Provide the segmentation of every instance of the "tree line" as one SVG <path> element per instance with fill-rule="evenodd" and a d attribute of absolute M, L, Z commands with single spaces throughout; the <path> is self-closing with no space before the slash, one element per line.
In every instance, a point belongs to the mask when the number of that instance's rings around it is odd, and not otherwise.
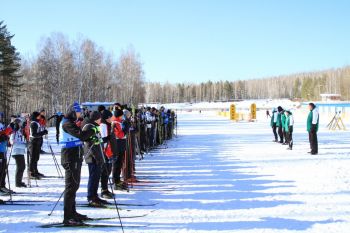
<path fill-rule="evenodd" d="M 81 102 L 92 101 L 117 101 L 124 103 L 136 105 L 140 103 L 150 103 L 154 102 L 161 103 L 217 101 L 224 101 L 246 99 L 284 98 L 304 100 L 320 100 L 320 93 L 337 93 L 342 95 L 343 100 L 350 100 L 350 65 L 340 68 L 314 72 L 308 72 L 282 76 L 259 79 L 231 81 L 220 81 L 214 82 L 210 81 L 199 83 L 175 83 L 146 82 L 142 62 L 137 52 L 131 47 L 121 51 L 119 57 L 115 57 L 112 52 L 107 52 L 90 39 L 86 38 L 80 38 L 71 42 L 64 34 L 54 33 L 47 37 L 42 39 L 37 55 L 25 58 L 20 56 L 16 49 L 11 43 L 13 35 L 9 33 L 4 23 L 0 21 L 0 112 L 4 113 L 7 120 L 11 113 L 31 112 L 44 107 L 49 114 L 58 111 L 64 111 L 75 100 Z"/>
<path fill-rule="evenodd" d="M 214 82 L 210 81 L 199 83 L 181 83 L 173 84 L 168 82 L 164 83 L 156 82 L 152 82 L 146 83 L 146 102 L 170 103 L 180 102 L 203 102 L 224 101 L 246 99 L 265 99 L 284 98 L 307 101 L 311 100 L 316 101 L 321 99 L 320 94 L 325 93 L 341 94 L 343 100 L 350 100 L 350 65 L 345 67 L 314 72 L 308 72 L 282 76 L 258 79 L 231 81 L 220 81 Z"/>

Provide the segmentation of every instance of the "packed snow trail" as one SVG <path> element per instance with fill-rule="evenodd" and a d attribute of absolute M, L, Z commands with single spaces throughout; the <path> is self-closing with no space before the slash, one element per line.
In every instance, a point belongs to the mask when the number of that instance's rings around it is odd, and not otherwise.
<path fill-rule="evenodd" d="M 286 147 L 272 142 L 272 133 L 267 120 L 262 119 L 255 123 L 234 123 L 214 115 L 194 113 L 181 113 L 178 120 L 179 124 L 178 137 L 145 157 L 143 161 L 137 162 L 137 178 L 142 182 L 135 185 L 129 192 L 117 192 L 118 203 L 142 204 L 138 206 L 121 206 L 121 217 L 146 215 L 140 218 L 123 218 L 125 225 L 148 225 L 140 229 L 126 228 L 126 232 L 277 232 L 349 232 L 350 167 L 349 148 L 350 132 L 329 132 L 322 129 L 319 135 L 319 156 L 307 155 L 308 145 L 304 119 L 297 119 L 294 136 L 295 146 L 293 151 L 287 151 Z M 11 232 L 107 232 L 106 228 L 81 229 L 63 228 L 42 229 L 35 227 L 41 224 L 62 221 L 62 203 L 58 206 L 52 217 L 46 216 L 63 190 L 64 180 L 55 178 L 37 181 L 39 186 L 28 189 L 14 189 L 24 194 L 14 196 L 14 200 L 28 200 L 47 201 L 38 205 L 28 206 L 0 206 L 0 230 Z M 98 209 L 78 207 L 78 211 L 95 218 L 117 216 L 116 211 L 111 209 Z M 57 172 L 53 164 L 51 155 L 42 155 L 38 169 L 47 175 L 55 176 Z M 86 165 L 82 170 L 82 182 L 78 194 L 78 203 L 86 203 L 86 186 L 88 174 Z M 118 224 L 118 219 L 98 221 L 101 224 Z M 14 165 L 11 161 L 10 174 L 13 183 Z M 117 233 L 120 229 L 110 229 Z M 55 146 L 55 152 L 60 150 Z"/>

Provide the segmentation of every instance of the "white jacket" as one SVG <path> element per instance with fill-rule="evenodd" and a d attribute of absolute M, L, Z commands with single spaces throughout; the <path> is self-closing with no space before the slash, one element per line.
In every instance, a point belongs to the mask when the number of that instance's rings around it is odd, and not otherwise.
<path fill-rule="evenodd" d="M 26 146 L 26 142 L 25 137 L 22 133 L 21 130 L 17 130 L 19 131 L 13 131 L 13 132 L 10 136 L 10 142 L 12 146 L 12 154 L 13 156 L 18 155 L 25 155 Z"/>

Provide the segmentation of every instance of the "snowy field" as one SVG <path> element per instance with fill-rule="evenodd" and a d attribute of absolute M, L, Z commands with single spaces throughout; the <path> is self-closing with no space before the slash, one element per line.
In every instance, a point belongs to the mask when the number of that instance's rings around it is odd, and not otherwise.
<path fill-rule="evenodd" d="M 305 113 L 296 114 L 296 125 L 294 137 L 295 146 L 293 151 L 288 151 L 285 146 L 272 142 L 272 133 L 267 119 L 261 113 L 256 123 L 235 123 L 211 113 L 179 113 L 179 124 L 178 137 L 168 143 L 165 147 L 146 155 L 144 160 L 137 163 L 137 178 L 145 182 L 131 189 L 129 193 L 117 192 L 117 203 L 150 204 L 157 204 L 153 206 L 120 206 L 123 223 L 127 226 L 142 225 L 146 227 L 137 228 L 125 227 L 125 233 L 139 232 L 162 232 L 241 232 L 250 233 L 265 232 L 280 233 L 284 232 L 343 233 L 350 232 L 350 132 L 331 132 L 325 129 L 326 119 L 322 122 L 319 134 L 319 154 L 315 156 L 308 154 L 309 149 L 307 133 L 305 129 Z M 75 228 L 56 228 L 44 229 L 36 227 L 40 224 L 63 221 L 62 200 L 50 218 L 48 214 L 63 190 L 64 180 L 53 177 L 38 181 L 38 188 L 33 180 L 31 189 L 14 189 L 22 195 L 15 195 L 13 200 L 33 200 L 40 201 L 32 205 L 0 206 L 0 232 L 121 232 L 120 228 L 81 229 Z M 78 211 L 92 217 L 109 217 L 118 216 L 115 209 L 97 209 L 78 207 Z M 38 170 L 49 176 L 58 176 L 50 154 L 42 155 Z M 78 194 L 78 203 L 86 203 L 86 188 L 88 172 L 85 164 L 82 170 L 82 182 Z M 93 223 L 113 224 L 118 225 L 118 218 L 111 220 L 94 221 Z M 11 185 L 14 185 L 14 161 L 11 161 L 10 170 Z M 50 140 L 54 140 L 54 132 L 50 131 Z M 59 148 L 54 147 L 59 160 Z M 141 215 L 146 215 L 138 218 L 126 218 Z M 9 199 L 3 195 L 2 199 Z"/>

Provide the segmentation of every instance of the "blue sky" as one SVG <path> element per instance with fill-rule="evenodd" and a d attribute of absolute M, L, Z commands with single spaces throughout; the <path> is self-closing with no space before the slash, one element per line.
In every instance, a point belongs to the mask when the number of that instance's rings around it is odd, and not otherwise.
<path fill-rule="evenodd" d="M 13 42 L 21 54 L 37 54 L 38 44 L 42 36 L 48 36 L 53 32 L 61 32 L 73 40 L 81 34 L 94 41 L 100 46 L 118 56 L 121 50 L 132 45 L 140 55 L 143 62 L 147 81 L 196 82 L 211 80 L 232 80 L 257 78 L 338 67 L 350 64 L 350 1 L 260 0 L 172 0 L 130 0 L 126 1 L 108 0 L 102 1 L 84 0 L 37 0 L 33 1 L 7 0 L 0 0 L 0 20 L 4 20 L 10 32 L 15 34 Z"/>

